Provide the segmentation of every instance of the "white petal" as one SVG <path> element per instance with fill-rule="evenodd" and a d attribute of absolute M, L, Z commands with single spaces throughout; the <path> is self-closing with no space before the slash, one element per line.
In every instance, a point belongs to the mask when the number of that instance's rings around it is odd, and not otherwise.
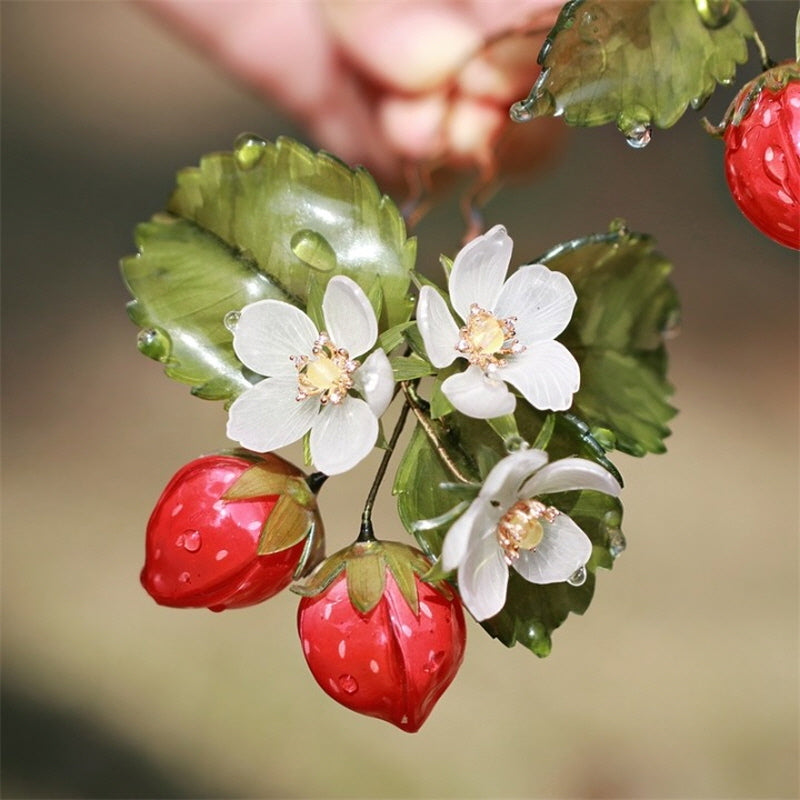
<path fill-rule="evenodd" d="M 485 234 L 474 239 L 465 246 L 456 256 L 449 280 L 449 291 L 453 308 L 462 319 L 467 320 L 471 303 L 477 303 L 484 309 L 492 311 L 502 288 L 511 258 L 513 243 L 503 226 L 497 225 Z"/>
<path fill-rule="evenodd" d="M 358 284 L 347 276 L 339 275 L 334 277 L 328 282 L 322 303 L 323 316 L 326 324 L 326 331 L 335 344 L 347 350 L 350 356 L 355 358 L 364 353 L 372 347 L 377 339 L 378 327 L 374 311 L 364 292 Z"/>
<path fill-rule="evenodd" d="M 357 398 L 347 397 L 342 403 L 334 405 L 330 403 L 323 407 L 311 430 L 310 445 L 312 459 L 317 468 L 328 475 L 340 474 L 352 468 L 367 456 L 376 442 L 378 433 L 378 421 L 366 402 Z"/>
<path fill-rule="evenodd" d="M 248 449 L 258 452 L 268 452 L 297 441 L 308 431 L 318 413 L 320 402 L 314 397 L 301 401 L 296 401 L 297 383 L 294 378 L 267 378 L 243 393 L 230 405 L 226 435 Z"/>
<path fill-rule="evenodd" d="M 376 349 L 353 374 L 354 386 L 366 401 L 375 416 L 379 418 L 387 408 L 393 396 L 395 383 L 392 368 L 388 358 L 382 349 Z"/>
<path fill-rule="evenodd" d="M 599 491 L 616 497 L 622 489 L 615 478 L 601 465 L 584 458 L 571 457 L 558 460 L 545 466 L 534 475 L 522 488 L 522 496 L 531 497 L 549 493 L 587 489 Z"/>
<path fill-rule="evenodd" d="M 523 481 L 547 463 L 548 457 L 544 451 L 536 449 L 528 449 L 514 452 L 499 461 L 492 469 L 486 479 L 480 493 L 481 497 L 485 497 L 488 502 L 493 500 L 500 504 L 500 510 L 497 516 L 497 521 L 522 495 L 520 491 Z"/>
<path fill-rule="evenodd" d="M 308 354 L 318 333 L 315 325 L 306 314 L 296 307 L 282 301 L 268 299 L 249 304 L 243 308 L 235 329 L 233 340 L 233 348 L 240 361 L 258 374 L 268 376 L 289 376 L 297 373 L 289 359 L 291 355 Z"/>
<path fill-rule="evenodd" d="M 499 377 L 515 386 L 535 408 L 543 410 L 566 410 L 571 406 L 573 394 L 578 390 L 580 383 L 580 369 L 575 359 L 563 344 L 552 340 L 532 344 L 522 353 L 509 359 L 507 365 L 498 370 Z"/>
<path fill-rule="evenodd" d="M 442 383 L 442 391 L 454 407 L 462 413 L 473 418 L 488 419 L 512 413 L 516 404 L 516 398 L 508 390 L 503 382 L 487 378 L 481 369 L 476 366 L 470 366 L 463 372 L 451 376 Z"/>
<path fill-rule="evenodd" d="M 566 514 L 559 514 L 551 524 L 542 518 L 541 522 L 544 533 L 542 540 L 534 551 L 520 551 L 520 557 L 513 564 L 514 568 L 527 580 L 534 583 L 542 584 L 566 581 L 576 570 L 585 565 L 591 556 L 592 546 L 588 537 Z"/>
<path fill-rule="evenodd" d="M 488 536 L 474 542 L 458 571 L 458 586 L 462 601 L 478 622 L 493 616 L 499 612 L 505 604 L 508 581 L 508 567 L 503 558 L 502 552 L 494 536 Z"/>
<path fill-rule="evenodd" d="M 516 316 L 515 328 L 517 337 L 523 345 L 555 338 L 565 329 L 571 318 L 577 298 L 576 292 L 566 275 L 552 271 L 542 265 L 521 266 L 508 280 L 504 286 L 497 303 L 496 314 L 500 317 Z"/>
<path fill-rule="evenodd" d="M 478 527 L 483 517 L 483 506 L 489 504 L 480 498 L 476 498 L 462 515 L 455 521 L 446 534 L 442 547 L 441 556 L 443 569 L 450 571 L 458 567 L 465 558 L 467 554 L 470 541 L 473 536 L 480 537 L 483 531 Z"/>
<path fill-rule="evenodd" d="M 423 286 L 420 291 L 416 315 L 418 327 L 423 340 L 428 357 L 433 366 L 440 368 L 447 366 L 453 362 L 458 354 L 456 348 L 459 338 L 459 329 L 450 312 L 444 299 L 435 289 L 429 286 Z"/>

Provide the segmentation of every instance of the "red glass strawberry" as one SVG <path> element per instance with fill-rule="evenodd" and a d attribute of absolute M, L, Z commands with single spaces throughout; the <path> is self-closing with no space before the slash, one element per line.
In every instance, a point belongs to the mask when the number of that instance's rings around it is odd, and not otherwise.
<path fill-rule="evenodd" d="M 743 214 L 763 233 L 781 244 L 794 249 L 800 249 L 800 63 L 787 63 L 772 68 L 745 86 L 738 94 L 727 114 L 721 130 L 725 143 L 725 174 L 732 195 Z"/>
<path fill-rule="evenodd" d="M 159 604 L 176 607 L 206 607 L 216 611 L 259 603 L 284 589 L 321 544 L 322 529 L 313 494 L 299 469 L 275 455 L 230 454 L 201 457 L 184 466 L 173 476 L 154 508 L 147 527 L 145 565 L 140 576 L 143 586 Z"/>
<path fill-rule="evenodd" d="M 466 633 L 464 616 L 459 598 L 445 582 L 427 583 L 419 577 L 430 570 L 430 563 L 421 552 L 400 543 L 369 541 L 357 543 L 326 560 L 297 591 L 305 594 L 298 609 L 298 629 L 306 661 L 319 686 L 334 700 L 357 712 L 385 720 L 410 733 L 418 730 L 453 679 L 463 659 Z"/>

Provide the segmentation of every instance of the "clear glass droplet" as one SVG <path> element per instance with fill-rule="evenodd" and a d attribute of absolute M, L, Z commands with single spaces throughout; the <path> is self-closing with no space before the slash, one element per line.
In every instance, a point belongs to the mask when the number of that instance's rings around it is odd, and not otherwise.
<path fill-rule="evenodd" d="M 353 694 L 358 691 L 358 683 L 352 675 L 348 674 L 341 674 L 338 679 L 338 685 L 346 694 Z"/>
<path fill-rule="evenodd" d="M 533 119 L 533 114 L 531 105 L 527 100 L 523 100 L 514 103 L 510 109 L 510 116 L 513 121 L 519 123 L 523 123 L 528 122 Z"/>
<path fill-rule="evenodd" d="M 243 133 L 238 136 L 234 143 L 234 157 L 239 167 L 245 170 L 251 169 L 259 163 L 267 149 L 267 143 L 261 138 L 253 134 L 247 133 Z"/>
<path fill-rule="evenodd" d="M 307 266 L 317 271 L 326 272 L 333 270 L 337 265 L 337 259 L 334 249 L 323 235 L 313 230 L 303 229 L 293 235 L 290 242 L 290 247 L 295 256 Z"/>
<path fill-rule="evenodd" d="M 223 322 L 225 328 L 232 333 L 234 333 L 237 325 L 241 316 L 241 311 L 237 310 L 231 310 L 224 315 Z"/>
<path fill-rule="evenodd" d="M 189 583 L 191 579 L 191 576 L 189 572 L 182 572 L 178 577 L 179 582 L 182 583 Z"/>
<path fill-rule="evenodd" d="M 625 551 L 627 545 L 625 537 L 620 529 L 617 529 L 610 532 L 608 543 L 610 555 L 615 559 L 618 557 Z"/>
<path fill-rule="evenodd" d="M 168 357 L 171 347 L 171 342 L 168 335 L 162 330 L 158 328 L 149 328 L 140 331 L 137 337 L 137 346 L 140 352 L 150 358 L 155 360 L 162 361 Z"/>
<path fill-rule="evenodd" d="M 581 565 L 567 580 L 568 583 L 573 586 L 579 586 L 583 585 L 586 581 L 587 577 L 587 572 L 585 567 Z"/>
<path fill-rule="evenodd" d="M 202 545 L 202 538 L 200 532 L 196 530 L 186 530 L 178 539 L 179 546 L 182 546 L 187 552 L 197 552 Z"/>
<path fill-rule="evenodd" d="M 652 127 L 648 124 L 640 123 L 629 130 L 624 132 L 628 145 L 636 149 L 641 149 L 647 146 L 650 142 L 652 138 Z"/>

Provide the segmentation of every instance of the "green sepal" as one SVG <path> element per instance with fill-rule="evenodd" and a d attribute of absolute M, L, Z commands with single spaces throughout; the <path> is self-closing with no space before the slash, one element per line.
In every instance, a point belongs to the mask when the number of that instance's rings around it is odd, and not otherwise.
<path fill-rule="evenodd" d="M 423 580 L 431 568 L 431 563 L 422 553 L 403 543 L 374 541 L 358 542 L 330 556 L 310 575 L 292 587 L 293 591 L 304 596 L 314 596 L 324 591 L 344 572 L 351 604 L 362 614 L 370 613 L 380 601 L 385 591 L 387 570 L 392 577 L 404 598 L 415 615 L 420 614 L 416 578 Z M 442 581 L 427 581 L 446 597 L 452 597 L 452 590 Z"/>
<path fill-rule="evenodd" d="M 727 83 L 733 78 L 737 65 L 747 61 L 747 39 L 754 35 L 753 26 L 740 0 L 572 0 L 564 5 L 538 56 L 543 69 L 527 98 L 512 106 L 512 117 L 520 121 L 543 115 L 562 115 L 567 125 L 592 126 L 614 122 L 634 146 L 643 146 L 649 139 L 649 127 L 669 128 L 691 107 L 700 108 L 710 96 L 718 83 Z"/>
<path fill-rule="evenodd" d="M 265 454 L 264 459 L 245 470 L 223 495 L 221 499 L 228 501 L 244 500 L 273 495 L 279 495 L 285 493 L 288 482 L 300 480 L 303 484 L 302 478 L 297 478 L 297 469 L 280 459 L 270 458 L 270 454 Z"/>
<path fill-rule="evenodd" d="M 257 546 L 257 554 L 262 555 L 277 552 L 290 548 L 308 536 L 314 526 L 314 514 L 310 509 L 298 503 L 296 499 L 289 494 L 282 494 L 264 523 Z"/>
<path fill-rule="evenodd" d="M 411 326 L 415 324 L 412 320 L 394 326 L 381 334 L 378 339 L 378 346 L 388 354 L 405 342 L 404 332 Z"/>

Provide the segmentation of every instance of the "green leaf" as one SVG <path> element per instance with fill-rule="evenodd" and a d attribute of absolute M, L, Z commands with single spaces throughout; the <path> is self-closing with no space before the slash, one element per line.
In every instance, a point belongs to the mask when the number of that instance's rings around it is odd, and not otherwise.
<path fill-rule="evenodd" d="M 416 241 L 406 237 L 405 223 L 393 202 L 380 192 L 372 177 L 362 168 L 353 170 L 326 152 L 315 153 L 299 143 L 283 137 L 270 144 L 250 135 L 246 140 L 247 160 L 241 158 L 241 137 L 233 152 L 211 154 L 201 159 L 199 167 L 186 169 L 178 174 L 177 185 L 167 207 L 172 214 L 190 220 L 216 236 L 230 248 L 249 252 L 258 269 L 269 276 L 302 304 L 306 300 L 307 270 L 315 270 L 325 284 L 335 274 L 349 275 L 374 300 L 376 287 L 381 289 L 383 298 L 382 330 L 409 319 L 412 304 L 408 294 L 416 253 Z"/>
<path fill-rule="evenodd" d="M 189 222 L 165 215 L 157 215 L 151 221 L 138 226 L 135 234 L 139 254 L 125 258 L 121 263 L 123 278 L 135 299 L 128 304 L 129 316 L 143 329 L 139 336 L 139 349 L 146 355 L 164 364 L 169 377 L 192 386 L 192 393 L 202 398 L 215 400 L 232 398 L 251 385 L 232 349 L 232 335 L 224 324 L 226 314 L 237 310 L 248 303 L 267 298 L 286 300 L 287 296 L 264 274 L 258 271 L 251 260 L 220 242 L 214 235 Z"/>
<path fill-rule="evenodd" d="M 205 156 L 198 167 L 180 171 L 166 214 L 160 214 L 137 228 L 138 254 L 122 260 L 122 274 L 134 299 L 128 307 L 132 319 L 144 329 L 138 338 L 140 351 L 165 364 L 168 376 L 193 386 L 193 393 L 205 398 L 231 400 L 253 383 L 232 350 L 232 335 L 224 324 L 225 315 L 257 300 L 270 298 L 318 307 L 327 282 L 335 274 L 346 274 L 360 284 L 373 305 L 380 310 L 380 330 L 407 322 L 413 305 L 408 293 L 416 254 L 416 241 L 407 237 L 403 219 L 392 201 L 381 194 L 370 175 L 362 169 L 352 170 L 328 154 L 314 152 L 287 138 L 272 144 L 250 135 L 239 139 L 233 152 Z"/>
<path fill-rule="evenodd" d="M 410 381 L 431 374 L 433 370 L 432 364 L 416 355 L 407 357 L 400 356 L 389 358 L 392 368 L 395 381 Z"/>
<path fill-rule="evenodd" d="M 637 456 L 665 450 L 663 440 L 670 432 L 666 424 L 676 412 L 668 402 L 672 389 L 666 378 L 667 362 L 664 340 L 675 328 L 679 314 L 677 295 L 668 278 L 671 266 L 654 248 L 652 237 L 631 233 L 618 225 L 615 230 L 559 245 L 538 260 L 552 269 L 565 273 L 573 283 L 579 298 L 570 324 L 560 339 L 576 357 L 581 367 L 581 388 L 574 398 L 573 411 L 610 446 L 613 442 L 621 451 Z"/>
<path fill-rule="evenodd" d="M 642 146 L 649 141 L 651 124 L 664 129 L 676 123 L 690 105 L 698 109 L 711 95 L 717 83 L 727 82 L 734 76 L 736 65 L 747 61 L 747 38 L 754 36 L 752 24 L 740 0 L 572 0 L 564 6 L 538 57 L 543 70 L 527 98 L 512 106 L 512 115 L 518 122 L 542 115 L 562 115 L 569 125 L 592 126 L 615 122 L 633 146 Z"/>

